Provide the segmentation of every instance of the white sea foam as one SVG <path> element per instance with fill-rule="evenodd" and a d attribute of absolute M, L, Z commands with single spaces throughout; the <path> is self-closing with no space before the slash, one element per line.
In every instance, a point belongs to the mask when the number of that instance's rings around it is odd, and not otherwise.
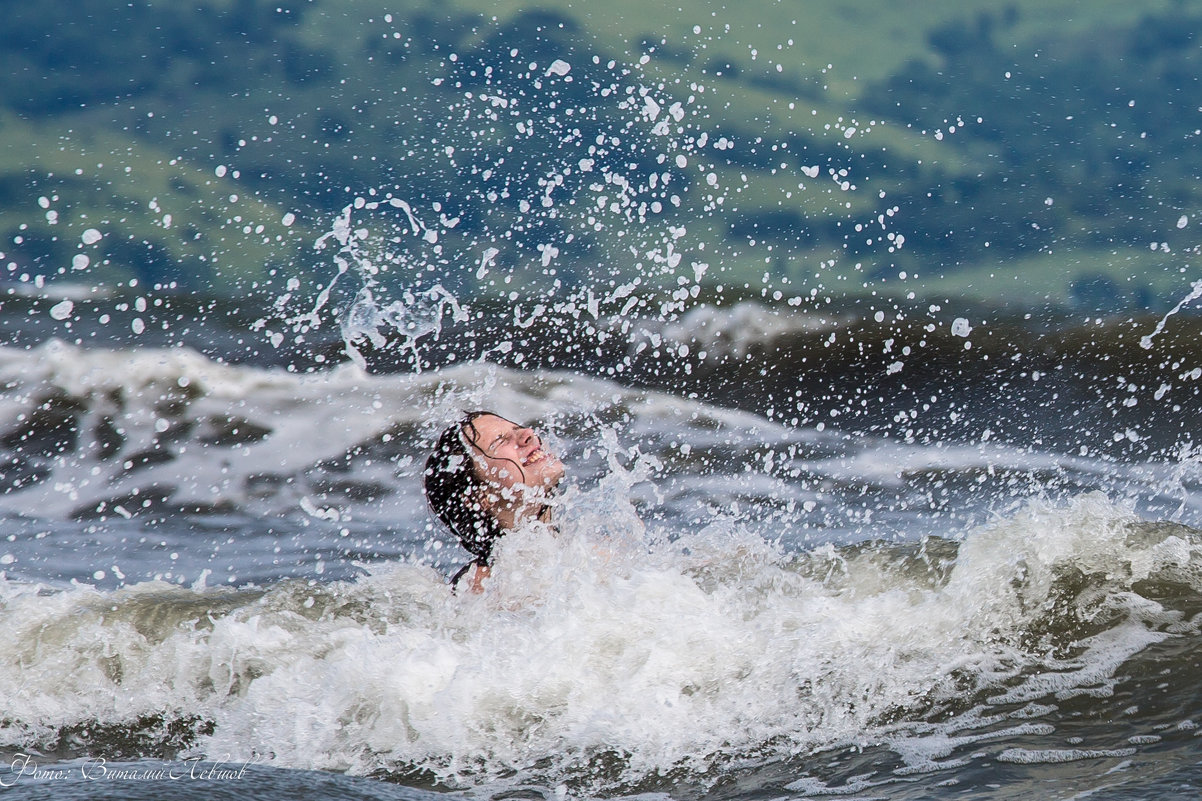
<path fill-rule="evenodd" d="M 630 478 L 617 471 L 606 489 L 573 497 L 588 510 L 556 533 L 541 527 L 512 534 L 502 542 L 484 594 L 455 596 L 431 568 L 410 564 L 387 565 L 352 583 L 284 582 L 263 592 L 186 589 L 151 583 L 107 593 L 81 586 L 50 594 L 12 581 L 0 583 L 8 646 L 0 657 L 0 695 L 9 700 L 2 732 L 6 743 L 36 744 L 63 727 L 94 720 L 113 725 L 156 714 L 202 716 L 216 725 L 195 747 L 207 754 L 268 755 L 277 765 L 369 772 L 418 765 L 449 778 L 480 780 L 508 772 L 569 775 L 594 756 L 617 755 L 631 777 L 682 766 L 696 769 L 760 749 L 792 754 L 838 742 L 876 741 L 886 734 L 918 772 L 983 740 L 934 725 L 885 722 L 918 703 L 944 703 L 1006 683 L 1048 698 L 1107 684 L 1125 658 L 1166 635 L 1160 628 L 1172 614 L 1128 589 L 1158 570 L 1198 564 L 1197 543 L 1176 536 L 1132 537 L 1133 516 L 1101 497 L 1085 497 L 1067 506 L 1038 505 L 990 527 L 968 533 L 947 582 L 885 569 L 873 558 L 819 551 L 796 560 L 736 526 L 719 523 L 669 541 L 645 536 L 621 487 Z M 1100 603 L 1128 620 L 1080 641 L 1071 659 L 1022 645 L 1047 608 L 1057 573 L 1066 569 L 1116 577 Z M 1014 733 L 1047 733 L 1048 726 L 1018 718 Z M 1086 615 L 1095 606 L 1088 594 L 1077 600 Z"/>
<path fill-rule="evenodd" d="M 763 345 L 775 338 L 789 333 L 834 330 L 842 320 L 826 316 L 791 313 L 786 314 L 754 302 L 743 302 L 727 308 L 721 308 L 705 305 L 699 306 L 682 315 L 678 321 L 657 323 L 648 321 L 640 322 L 632 342 L 634 348 L 659 347 L 666 342 L 676 346 L 685 345 L 715 356 L 729 355 L 742 356 L 755 346 Z"/>
<path fill-rule="evenodd" d="M 1013 748 L 1007 749 L 997 756 L 998 761 L 1021 764 L 1060 763 L 1071 762 L 1089 759 L 1100 759 L 1104 758 L 1115 759 L 1128 757 L 1133 755 L 1137 752 L 1135 748 L 1103 749 L 1078 749 L 1038 750 Z"/>

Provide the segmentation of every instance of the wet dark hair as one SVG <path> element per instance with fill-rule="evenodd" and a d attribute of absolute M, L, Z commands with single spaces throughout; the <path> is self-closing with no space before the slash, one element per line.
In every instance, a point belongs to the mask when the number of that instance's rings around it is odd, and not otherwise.
<path fill-rule="evenodd" d="M 443 431 L 426 462 L 424 476 L 424 492 L 430 508 L 438 518 L 460 541 L 479 563 L 488 563 L 495 540 L 505 532 L 494 516 L 482 503 L 489 484 L 479 476 L 473 455 L 470 450 L 478 435 L 474 425 L 476 419 L 485 415 L 501 416 L 485 409 L 465 414 L 455 423 Z"/>

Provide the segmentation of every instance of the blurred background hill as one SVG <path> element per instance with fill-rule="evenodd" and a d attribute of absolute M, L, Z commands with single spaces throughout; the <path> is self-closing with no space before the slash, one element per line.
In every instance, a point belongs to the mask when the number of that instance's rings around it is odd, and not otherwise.
<path fill-rule="evenodd" d="M 689 276 L 754 290 L 765 284 L 830 294 L 911 292 L 1107 311 L 1170 308 L 1190 282 L 1202 192 L 1202 3 L 1039 0 L 911 3 L 749 0 L 736 6 L 697 0 L 662 7 L 644 3 L 390 2 L 314 0 L 134 0 L 49 0 L 8 6 L 0 40 L 0 279 L 14 286 L 113 285 L 128 281 L 236 296 L 328 268 L 311 247 L 354 196 L 392 195 L 442 223 L 438 246 L 410 252 L 411 262 L 459 292 L 494 295 L 523 283 L 614 286 L 640 276 L 671 289 L 676 272 L 706 261 Z M 510 279 L 504 286 L 474 267 L 486 247 Z"/>

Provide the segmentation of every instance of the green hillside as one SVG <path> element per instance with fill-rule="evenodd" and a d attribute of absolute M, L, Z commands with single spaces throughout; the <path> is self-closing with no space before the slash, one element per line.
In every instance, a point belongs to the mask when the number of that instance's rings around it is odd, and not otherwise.
<path fill-rule="evenodd" d="M 249 287 L 259 278 L 289 262 L 307 232 L 285 224 L 282 210 L 251 195 L 239 196 L 241 189 L 232 178 L 222 178 L 148 144 L 79 122 L 81 129 L 71 127 L 70 118 L 43 122 L 28 122 L 8 116 L 0 119 L 0 131 L 5 135 L 6 203 L 0 207 L 0 228 L 9 231 L 8 273 L 44 276 L 48 279 L 114 285 L 133 277 L 147 284 L 172 284 L 189 290 L 215 286 Z"/>
<path fill-rule="evenodd" d="M 49 7 L 15 7 L 0 37 L 0 153 L 0 246 L 8 280 L 113 284 L 131 279 L 226 294 L 246 292 L 282 276 L 329 278 L 329 256 L 310 247 L 355 196 L 403 199 L 429 236 L 415 236 L 395 204 L 357 218 L 370 234 L 362 246 L 385 279 L 488 295 L 512 292 L 523 285 L 614 288 L 636 276 L 672 292 L 682 278 L 708 284 L 785 286 L 792 292 L 961 294 L 1005 302 L 1058 302 L 1105 308 L 1168 305 L 1191 280 L 1194 218 L 1200 205 L 1197 85 L 1202 76 L 1202 2 L 1040 2 L 806 3 L 749 2 L 733 9 L 708 0 L 673 6 L 459 0 L 449 3 L 216 0 L 189 5 L 150 0 L 119 7 L 93 0 L 50 0 Z M 484 251 L 496 251 L 493 270 L 477 270 Z"/>

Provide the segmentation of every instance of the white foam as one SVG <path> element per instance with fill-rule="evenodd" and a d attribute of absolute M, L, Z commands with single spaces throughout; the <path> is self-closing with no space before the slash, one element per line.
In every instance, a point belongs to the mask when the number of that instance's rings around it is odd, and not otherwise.
<path fill-rule="evenodd" d="M 714 356 L 731 355 L 742 356 L 755 346 L 763 345 L 775 338 L 793 332 L 811 332 L 833 330 L 840 321 L 827 317 L 806 315 L 794 312 L 784 313 L 753 302 L 742 302 L 730 307 L 721 308 L 705 305 L 693 308 L 674 322 L 657 324 L 653 321 L 643 321 L 632 337 L 632 348 L 658 347 L 663 340 L 679 345 L 694 346 Z"/>
<path fill-rule="evenodd" d="M 1097 759 L 1104 758 L 1117 759 L 1132 756 L 1137 752 L 1135 748 L 1103 749 L 1056 749 L 1036 750 L 1030 749 L 1012 748 L 1005 750 L 996 757 L 999 762 L 1022 764 L 1044 764 L 1074 762 L 1089 759 Z"/>
<path fill-rule="evenodd" d="M 871 558 L 846 572 L 847 555 L 815 553 L 798 563 L 739 527 L 718 523 L 672 542 L 644 540 L 624 487 L 632 478 L 617 470 L 610 485 L 574 497 L 586 509 L 555 532 L 538 527 L 509 535 L 498 548 L 494 574 L 482 595 L 454 596 L 430 568 L 404 564 L 381 567 L 355 583 L 281 583 L 261 597 L 147 584 L 106 594 L 83 586 L 48 595 L 12 582 L 0 582 L 8 646 L 0 655 L 0 696 L 7 698 L 5 739 L 32 742 L 87 719 L 116 723 L 158 713 L 204 716 L 217 726 L 197 750 L 240 758 L 267 753 L 278 765 L 369 772 L 420 765 L 450 779 L 481 781 L 516 770 L 562 775 L 595 755 L 622 754 L 629 778 L 682 766 L 698 771 L 733 754 L 803 752 L 831 743 L 877 741 L 886 730 L 914 773 L 989 737 L 1049 733 L 1047 724 L 1025 721 L 975 737 L 925 722 L 904 738 L 880 722 L 915 703 L 962 698 L 971 688 L 1014 683 L 1031 689 L 1044 675 L 1057 677 L 1039 691 L 1056 694 L 1109 681 L 1122 660 L 1161 635 L 1151 602 L 1117 590 L 1110 599 L 1130 612 L 1130 622 L 1083 640 L 1073 658 L 1060 660 L 1020 644 L 1044 608 L 1057 570 L 1129 572 L 1120 589 L 1185 556 L 1172 538 L 1143 543 L 1129 540 L 1130 514 L 1100 498 L 1084 498 L 1066 507 L 1042 506 L 967 535 L 947 584 L 880 569 Z M 1010 749 L 1007 760 L 1088 758 L 1129 752 L 1028 752 Z"/>

